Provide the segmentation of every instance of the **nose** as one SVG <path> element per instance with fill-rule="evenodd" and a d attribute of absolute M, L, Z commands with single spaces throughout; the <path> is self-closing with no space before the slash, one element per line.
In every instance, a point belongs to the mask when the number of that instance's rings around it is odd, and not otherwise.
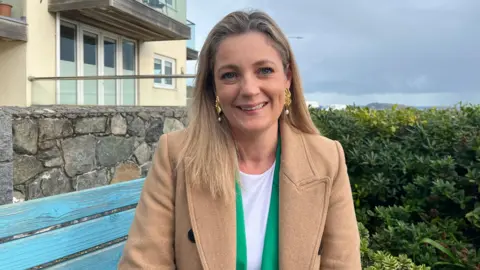
<path fill-rule="evenodd" d="M 260 93 L 260 86 L 257 77 L 252 74 L 247 74 L 242 78 L 241 89 L 241 94 L 247 96 L 253 96 L 259 93 Z"/>

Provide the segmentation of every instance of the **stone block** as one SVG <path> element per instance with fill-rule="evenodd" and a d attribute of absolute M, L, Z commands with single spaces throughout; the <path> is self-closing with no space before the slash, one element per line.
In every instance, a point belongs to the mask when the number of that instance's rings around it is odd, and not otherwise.
<path fill-rule="evenodd" d="M 2 112 L 0 110 L 0 162 L 2 162 L 11 161 L 13 157 L 12 126 L 12 120 L 10 115 Z"/>
<path fill-rule="evenodd" d="M 183 124 L 183 123 L 178 120 L 177 119 L 168 117 L 168 118 L 165 119 L 163 131 L 164 134 L 169 133 L 175 131 L 182 130 L 185 128 Z"/>
<path fill-rule="evenodd" d="M 135 149 L 134 154 L 137 160 L 138 164 L 143 164 L 149 161 L 151 157 L 151 153 L 150 148 L 145 142 L 143 142 Z"/>
<path fill-rule="evenodd" d="M 77 119 L 77 121 L 75 125 L 75 132 L 78 134 L 102 133 L 106 133 L 106 118 L 104 117 L 95 117 L 91 118 L 85 118 Z"/>
<path fill-rule="evenodd" d="M 145 136 L 145 124 L 143 120 L 138 117 L 134 117 L 128 124 L 127 129 L 128 134 L 132 136 L 143 137 Z"/>
<path fill-rule="evenodd" d="M 57 145 L 57 144 L 56 140 L 50 140 L 46 141 L 43 141 L 38 143 L 38 146 L 39 150 L 46 150 L 51 148 Z"/>
<path fill-rule="evenodd" d="M 86 135 L 73 138 L 66 139 L 62 141 L 63 158 L 65 162 L 65 171 L 68 176 L 72 177 L 79 174 L 83 174 L 92 171 L 96 165 L 95 158 L 96 140 L 94 136 L 90 135 Z M 112 152 L 112 149 L 108 150 Z"/>
<path fill-rule="evenodd" d="M 66 119 L 59 119 L 45 118 L 39 120 L 39 141 L 44 141 L 54 139 L 62 138 L 71 136 L 74 133 L 73 126 L 70 120 Z"/>
<path fill-rule="evenodd" d="M 98 171 L 94 171 L 81 175 L 80 175 L 73 179 L 73 188 L 78 191 L 102 186 L 107 185 L 108 185 L 109 181 L 107 171 L 107 169 L 103 169 Z"/>
<path fill-rule="evenodd" d="M 13 163 L 14 167 L 13 179 L 14 185 L 22 184 L 28 181 L 38 174 L 45 170 L 44 169 L 42 162 L 37 159 L 37 158 L 33 156 L 21 155 L 15 155 Z"/>
<path fill-rule="evenodd" d="M 38 129 L 38 124 L 36 120 L 32 119 L 20 119 L 13 121 L 13 147 L 16 153 L 21 154 L 28 154 L 33 155 L 37 153 Z"/>
<path fill-rule="evenodd" d="M 39 198 L 66 193 L 73 191 L 73 189 L 69 178 L 64 174 L 62 169 L 58 168 L 55 168 L 44 172 L 37 176 L 31 183 L 27 184 L 27 199 L 34 199 Z"/>
<path fill-rule="evenodd" d="M 111 118 L 111 130 L 112 134 L 117 135 L 125 135 L 127 131 L 127 123 L 124 117 L 123 117 L 119 114 L 118 114 Z"/>
<path fill-rule="evenodd" d="M 13 181 L 12 183 L 13 175 L 13 166 L 12 162 L 9 162 L 5 163 L 0 163 L 0 205 L 12 203 L 13 201 Z"/>
<path fill-rule="evenodd" d="M 115 136 L 100 137 L 96 149 L 96 156 L 98 165 L 104 167 L 108 167 L 116 165 L 119 162 L 127 160 L 133 153 L 134 143 L 135 141 L 133 137 L 128 138 Z"/>
<path fill-rule="evenodd" d="M 51 159 L 44 162 L 44 166 L 48 168 L 54 167 L 58 167 L 64 165 L 64 162 L 62 158 L 61 157 L 57 157 L 52 159 Z"/>
<path fill-rule="evenodd" d="M 54 147 L 45 151 L 39 152 L 37 155 L 37 159 L 44 161 L 59 157 L 62 155 L 60 150 L 58 147 Z"/>
<path fill-rule="evenodd" d="M 152 120 L 152 121 L 146 132 L 145 139 L 146 142 L 149 143 L 157 143 L 160 137 L 163 133 L 164 127 L 164 121 L 161 119 L 154 119 L 156 120 Z"/>

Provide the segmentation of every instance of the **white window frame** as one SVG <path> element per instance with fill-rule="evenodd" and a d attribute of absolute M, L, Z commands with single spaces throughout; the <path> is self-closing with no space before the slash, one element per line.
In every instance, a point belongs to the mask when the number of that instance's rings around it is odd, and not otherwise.
<path fill-rule="evenodd" d="M 154 55 L 153 68 L 153 74 L 155 74 L 155 60 L 160 60 L 162 64 L 162 74 L 159 75 L 165 75 L 165 62 L 169 62 L 172 63 L 172 75 L 176 74 L 176 59 L 162 55 L 156 54 Z M 172 77 L 172 85 L 164 83 L 164 79 L 162 79 L 162 83 L 156 83 L 154 79 L 154 88 L 161 89 L 176 89 L 176 79 Z"/>
<path fill-rule="evenodd" d="M 163 0 L 166 6 L 171 8 L 174 9 L 176 8 L 176 0 L 171 0 L 172 2 L 172 4 L 171 5 L 167 3 L 167 0 Z"/>
<path fill-rule="evenodd" d="M 116 75 L 123 75 L 123 42 L 127 41 L 135 43 L 135 75 L 139 75 L 139 49 L 137 41 L 126 37 L 115 34 L 109 32 L 83 23 L 60 17 L 59 13 L 57 13 L 56 20 L 56 76 L 60 76 L 60 25 L 75 26 L 76 28 L 76 46 L 77 76 L 83 76 L 83 40 L 84 32 L 97 35 L 98 49 L 97 59 L 99 76 L 104 75 L 104 48 L 103 46 L 105 38 L 115 41 L 117 46 L 116 57 Z M 123 105 L 123 79 L 116 79 L 116 105 Z M 97 105 L 105 105 L 104 98 L 104 85 L 103 80 L 97 80 Z M 84 80 L 77 80 L 77 105 L 84 105 Z M 139 97 L 138 99 L 139 80 L 137 79 L 134 86 L 134 106 L 138 105 Z M 57 80 L 56 87 L 56 103 L 60 105 L 60 80 Z"/>
<path fill-rule="evenodd" d="M 160 11 L 164 12 L 168 9 L 176 10 L 176 0 L 171 0 L 172 2 L 171 4 L 167 3 L 167 0 L 159 0 L 160 3 L 165 5 L 162 8 L 156 7 L 152 5 L 150 5 L 149 1 L 141 1 L 143 4 L 148 6 L 156 10 L 162 10 Z"/>

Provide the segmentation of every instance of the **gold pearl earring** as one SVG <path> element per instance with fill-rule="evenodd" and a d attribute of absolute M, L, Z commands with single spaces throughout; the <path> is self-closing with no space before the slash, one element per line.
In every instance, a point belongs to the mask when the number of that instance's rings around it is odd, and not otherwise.
<path fill-rule="evenodd" d="M 289 89 L 287 87 L 285 90 L 285 114 L 288 115 L 289 115 L 289 109 L 288 109 L 290 105 L 292 100 L 291 99 L 291 93 Z"/>
<path fill-rule="evenodd" d="M 215 106 L 218 117 L 217 121 L 218 120 L 220 122 L 221 122 L 221 118 L 220 113 L 221 115 L 222 110 L 220 106 L 219 98 L 217 95 L 216 98 Z"/>

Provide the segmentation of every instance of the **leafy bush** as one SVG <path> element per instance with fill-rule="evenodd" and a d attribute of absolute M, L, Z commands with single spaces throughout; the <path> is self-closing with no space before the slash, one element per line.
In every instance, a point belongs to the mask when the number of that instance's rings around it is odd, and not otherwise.
<path fill-rule="evenodd" d="M 393 256 L 387 252 L 381 251 L 376 251 L 369 249 L 369 242 L 370 236 L 368 231 L 362 223 L 358 223 L 360 233 L 361 237 L 361 249 L 362 263 L 363 269 L 368 270 L 430 270 L 431 268 L 424 265 L 418 266 L 413 263 L 406 255 L 402 254 L 397 257 Z"/>
<path fill-rule="evenodd" d="M 323 110 L 311 109 L 312 118 L 324 136 L 341 141 L 345 151 L 358 219 L 370 232 L 370 248 L 381 256 L 383 251 L 395 256 L 404 254 L 413 260 L 415 264 L 431 266 L 435 269 L 480 269 L 480 106 L 460 106 L 442 110 L 433 109 L 421 110 L 412 108 L 380 110 L 356 107 L 349 107 L 345 110 Z"/>

